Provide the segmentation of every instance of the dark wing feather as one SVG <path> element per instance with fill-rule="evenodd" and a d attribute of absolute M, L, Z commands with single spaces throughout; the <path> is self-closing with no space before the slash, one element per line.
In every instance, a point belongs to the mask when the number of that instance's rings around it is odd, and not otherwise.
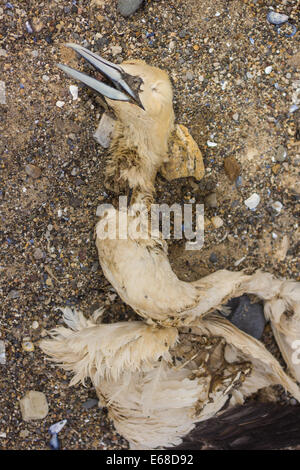
<path fill-rule="evenodd" d="M 265 403 L 250 403 L 242 406 L 238 406 L 228 410 L 220 415 L 211 419 L 197 424 L 193 431 L 183 439 L 183 443 L 171 449 L 186 450 L 194 450 L 206 448 L 225 450 L 260 450 L 283 449 L 289 447 L 300 445 L 300 405 L 291 406 L 293 405 L 281 406 L 277 404 Z"/>

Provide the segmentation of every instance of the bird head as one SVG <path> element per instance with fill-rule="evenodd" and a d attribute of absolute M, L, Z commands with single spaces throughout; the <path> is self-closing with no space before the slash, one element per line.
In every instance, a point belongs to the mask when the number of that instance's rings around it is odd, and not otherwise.
<path fill-rule="evenodd" d="M 133 138 L 137 143 L 139 134 L 154 147 L 156 142 L 161 140 L 160 146 L 165 152 L 168 139 L 174 127 L 173 96 L 171 83 L 166 72 L 158 68 L 151 66 L 140 60 L 128 60 L 119 65 L 112 63 L 83 47 L 75 44 L 66 44 L 98 70 L 106 80 L 99 80 L 62 64 L 57 64 L 63 71 L 73 78 L 80 81 L 104 97 L 109 106 L 113 109 L 119 121 L 125 129 L 130 130 L 129 135 L 133 133 Z"/>

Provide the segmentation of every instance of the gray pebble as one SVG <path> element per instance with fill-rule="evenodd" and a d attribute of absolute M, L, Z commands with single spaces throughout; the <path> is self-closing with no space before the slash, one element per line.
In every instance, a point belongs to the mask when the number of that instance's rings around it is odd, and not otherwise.
<path fill-rule="evenodd" d="M 4 341 L 0 340 L 0 364 L 4 365 L 6 362 L 5 348 L 5 344 Z"/>
<path fill-rule="evenodd" d="M 287 153 L 287 152 L 284 146 L 280 145 L 277 150 L 276 153 L 275 158 L 277 162 L 282 162 L 286 159 Z"/>
<path fill-rule="evenodd" d="M 194 76 L 193 72 L 189 71 L 186 73 L 185 79 L 186 77 L 186 80 L 191 80 L 195 77 Z"/>
<path fill-rule="evenodd" d="M 279 13 L 273 11 L 269 11 L 267 15 L 267 19 L 271 24 L 280 25 L 288 21 L 289 17 L 287 15 Z"/>
<path fill-rule="evenodd" d="M 5 57 L 7 57 L 7 53 L 5 49 L 1 48 L 0 49 L 0 56 Z"/>
<path fill-rule="evenodd" d="M 128 17 L 137 11 L 138 8 L 142 5 L 143 1 L 144 0 L 118 0 L 118 10 L 121 15 L 125 17 Z"/>
<path fill-rule="evenodd" d="M 20 296 L 19 291 L 15 290 L 11 290 L 8 294 L 7 297 L 10 299 L 15 299 L 19 297 Z"/>
<path fill-rule="evenodd" d="M 215 208 L 218 207 L 217 198 L 217 197 L 216 193 L 212 193 L 205 197 L 205 205 L 206 205 L 211 208 Z"/>
<path fill-rule="evenodd" d="M 82 407 L 86 409 L 89 409 L 94 407 L 98 405 L 98 400 L 96 399 L 88 399 L 87 401 L 82 404 Z"/>
<path fill-rule="evenodd" d="M 41 170 L 40 168 L 36 166 L 31 164 L 27 164 L 25 167 L 25 170 L 26 174 L 34 179 L 35 179 L 39 178 L 41 174 Z"/>
<path fill-rule="evenodd" d="M 231 309 L 231 313 L 225 317 L 238 328 L 256 339 L 260 339 L 263 333 L 264 328 L 266 323 L 264 315 L 263 307 L 262 303 L 252 303 L 247 295 L 243 295 L 243 296 L 232 299 L 225 305 Z"/>
<path fill-rule="evenodd" d="M 34 251 L 33 255 L 36 260 L 39 260 L 43 258 L 44 257 L 44 253 L 40 248 L 36 248 Z"/>
<path fill-rule="evenodd" d="M 209 261 L 212 263 L 217 263 L 218 259 L 216 254 L 215 253 L 211 253 L 210 258 L 209 256 Z"/>

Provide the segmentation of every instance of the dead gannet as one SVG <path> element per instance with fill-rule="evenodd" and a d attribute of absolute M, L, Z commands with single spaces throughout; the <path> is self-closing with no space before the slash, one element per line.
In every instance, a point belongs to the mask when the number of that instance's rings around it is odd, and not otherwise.
<path fill-rule="evenodd" d="M 143 317 L 156 321 L 163 325 L 178 325 L 190 323 L 196 319 L 214 310 L 219 309 L 232 297 L 236 297 L 245 293 L 254 294 L 264 301 L 266 318 L 271 321 L 275 337 L 292 374 L 300 381 L 300 360 L 297 354 L 300 344 L 300 283 L 275 279 L 271 274 L 258 271 L 252 277 L 243 273 L 221 270 L 192 283 L 179 280 L 171 268 L 167 254 L 167 245 L 160 235 L 154 236 L 150 234 L 148 225 L 141 228 L 146 238 L 133 236 L 128 229 L 120 236 L 116 233 L 109 234 L 111 228 L 109 221 L 117 215 L 112 208 L 106 211 L 96 228 L 97 237 L 96 242 L 101 266 L 105 275 L 114 287 L 122 299 Z M 172 88 L 166 72 L 140 61 L 127 61 L 120 66 L 111 63 L 81 46 L 70 44 L 68 45 L 109 79 L 113 87 L 64 65 L 60 65 L 61 69 L 74 78 L 81 81 L 104 96 L 117 115 L 118 120 L 111 148 L 111 161 L 108 167 L 108 175 L 112 180 L 129 186 L 134 192 L 133 202 L 144 203 L 149 212 L 152 201 L 153 185 L 156 173 L 164 164 L 171 164 L 173 156 L 168 154 L 168 148 L 174 127 L 174 116 L 172 102 Z M 191 147 L 183 137 L 178 138 L 184 143 L 177 148 L 185 155 L 190 154 Z M 107 221 L 108 236 L 104 239 L 100 232 Z M 129 216 L 129 226 L 135 222 L 136 215 Z M 172 176 L 171 167 L 167 172 Z"/>
<path fill-rule="evenodd" d="M 113 324 L 97 324 L 97 315 L 88 320 L 81 313 L 65 308 L 64 319 L 68 327 L 60 326 L 50 332 L 52 338 L 42 340 L 40 344 L 42 349 L 52 360 L 74 374 L 70 386 L 90 378 L 97 392 L 101 405 L 107 407 L 116 429 L 129 443 L 132 449 L 150 449 L 180 445 L 182 441 L 194 428 L 196 423 L 211 419 L 226 406 L 226 409 L 243 403 L 245 398 L 263 387 L 275 384 L 281 384 L 294 396 L 300 400 L 300 391 L 296 384 L 283 370 L 279 364 L 261 343 L 235 328 L 231 323 L 217 315 L 209 315 L 198 322 L 197 326 L 180 328 L 149 325 L 142 321 L 128 322 L 120 322 Z M 297 406 L 293 411 L 298 413 L 298 429 L 300 425 L 300 416 Z M 270 433 L 269 442 L 273 439 Z"/>

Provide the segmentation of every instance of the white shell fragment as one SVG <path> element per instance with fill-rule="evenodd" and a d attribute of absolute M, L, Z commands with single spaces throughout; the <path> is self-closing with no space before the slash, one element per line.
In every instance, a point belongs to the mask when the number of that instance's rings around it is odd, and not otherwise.
<path fill-rule="evenodd" d="M 4 81 L 0 81 L 0 104 L 6 104 L 6 96 L 5 83 Z"/>
<path fill-rule="evenodd" d="M 277 201 L 273 203 L 271 207 L 279 213 L 280 213 L 283 207 L 282 203 L 279 201 Z"/>
<path fill-rule="evenodd" d="M 287 15 L 279 13 L 273 11 L 269 11 L 267 15 L 267 19 L 269 22 L 270 23 L 276 25 L 280 25 L 288 21 L 289 17 Z"/>
<path fill-rule="evenodd" d="M 69 88 L 71 94 L 73 98 L 73 100 L 77 100 L 78 98 L 78 87 L 75 85 L 70 85 Z"/>
<path fill-rule="evenodd" d="M 106 113 L 104 113 L 101 118 L 98 127 L 93 135 L 94 138 L 102 147 L 107 148 L 109 147 L 114 129 L 115 125 L 115 120 L 110 116 Z"/>
<path fill-rule="evenodd" d="M 207 146 L 210 147 L 216 147 L 218 144 L 214 142 L 210 141 L 207 141 Z"/>
<path fill-rule="evenodd" d="M 58 434 L 63 428 L 67 422 L 67 419 L 62 420 L 54 424 L 49 427 L 49 432 L 52 434 Z"/>
<path fill-rule="evenodd" d="M 271 73 L 272 70 L 272 66 L 267 66 L 265 69 L 265 74 L 267 74 L 267 75 Z"/>
<path fill-rule="evenodd" d="M 60 100 L 56 102 L 56 106 L 60 108 L 62 108 L 65 104 L 65 102 L 64 101 L 60 101 Z"/>
<path fill-rule="evenodd" d="M 260 201 L 260 196 L 256 193 L 254 193 L 246 200 L 244 202 L 247 207 L 252 210 L 256 208 L 258 205 Z"/>

